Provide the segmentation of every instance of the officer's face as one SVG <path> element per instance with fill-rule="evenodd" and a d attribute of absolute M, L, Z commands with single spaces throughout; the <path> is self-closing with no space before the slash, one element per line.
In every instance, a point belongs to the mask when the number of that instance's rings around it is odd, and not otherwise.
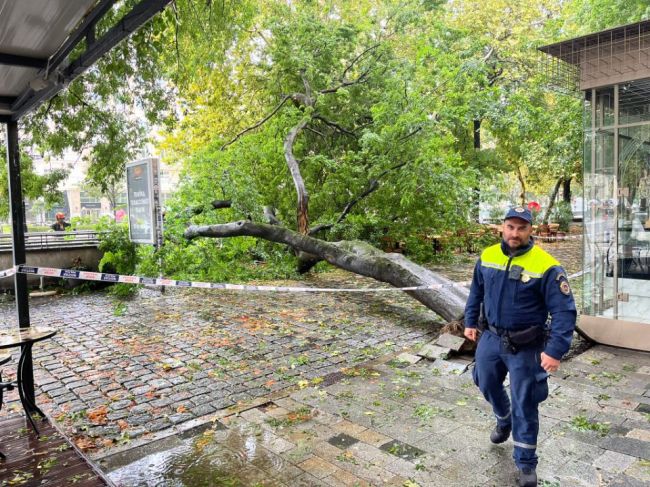
<path fill-rule="evenodd" d="M 511 218 L 504 221 L 503 231 L 504 239 L 510 249 L 514 250 L 523 245 L 527 244 L 532 233 L 532 225 L 526 221 L 518 218 Z"/>

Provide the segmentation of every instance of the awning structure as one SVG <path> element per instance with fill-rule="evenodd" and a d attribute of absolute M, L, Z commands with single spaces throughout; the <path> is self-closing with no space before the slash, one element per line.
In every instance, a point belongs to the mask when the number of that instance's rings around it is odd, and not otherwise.
<path fill-rule="evenodd" d="M 115 9 L 122 8 L 127 2 L 120 0 L 0 0 L 0 123 L 6 123 L 7 161 L 12 232 L 13 265 L 25 264 L 25 220 L 20 169 L 18 120 L 52 98 L 115 46 L 138 29 L 166 6 L 171 0 L 136 0 L 119 21 L 97 36 L 96 25 Z M 18 327 L 30 327 L 28 292 L 25 276 L 17 273 L 14 278 Z M 26 358 L 26 370 L 23 376 L 23 388 L 27 397 L 34 403 L 34 390 L 31 351 Z"/>
<path fill-rule="evenodd" d="M 123 3 L 116 0 L 0 0 L 0 121 L 5 122 L 15 121 L 52 97 L 92 65 L 102 56 L 135 31 L 172 0 L 141 0 L 114 27 L 97 39 L 95 33 L 96 24 L 112 9 Z M 80 45 L 86 48 L 80 53 L 76 50 Z"/>
<path fill-rule="evenodd" d="M 544 71 L 553 84 L 572 90 L 584 90 L 642 78 L 650 77 L 650 19 L 630 24 L 540 47 L 539 50 L 546 54 L 544 61 Z"/>

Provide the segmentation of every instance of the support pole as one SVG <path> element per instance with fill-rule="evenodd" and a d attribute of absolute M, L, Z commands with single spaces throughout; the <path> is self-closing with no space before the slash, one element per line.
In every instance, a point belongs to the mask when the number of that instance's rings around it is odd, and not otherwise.
<path fill-rule="evenodd" d="M 13 266 L 26 264 L 25 238 L 25 215 L 21 181 L 17 122 L 12 121 L 7 123 L 7 170 L 8 177 L 10 210 L 12 226 L 12 236 Z M 19 328 L 30 327 L 30 321 L 27 282 L 27 275 L 16 273 L 14 277 L 16 306 Z M 24 391 L 29 400 L 35 403 L 32 353 L 28 350 L 25 359 L 23 382 Z"/>

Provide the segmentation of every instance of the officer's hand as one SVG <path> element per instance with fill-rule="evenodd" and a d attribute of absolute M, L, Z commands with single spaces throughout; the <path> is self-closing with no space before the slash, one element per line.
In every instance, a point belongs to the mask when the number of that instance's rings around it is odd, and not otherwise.
<path fill-rule="evenodd" d="M 477 335 L 477 329 L 475 328 L 465 328 L 464 331 L 464 336 L 468 339 L 472 341 L 476 341 Z"/>
<path fill-rule="evenodd" d="M 545 371 L 549 373 L 557 371 L 559 369 L 560 361 L 542 352 L 540 357 L 541 359 L 541 366 Z"/>

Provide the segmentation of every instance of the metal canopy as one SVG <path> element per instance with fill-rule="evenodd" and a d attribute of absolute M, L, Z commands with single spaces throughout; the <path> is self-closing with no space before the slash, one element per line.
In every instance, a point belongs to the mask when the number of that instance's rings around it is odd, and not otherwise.
<path fill-rule="evenodd" d="M 548 79 L 550 84 L 571 91 L 584 90 L 621 83 L 644 78 L 650 78 L 650 19 L 631 24 L 540 47 L 540 51 L 546 54 L 541 60 L 541 67 Z"/>
<path fill-rule="evenodd" d="M 68 84 L 96 62 L 99 58 L 140 27 L 154 15 L 165 7 L 171 0 L 141 0 L 113 27 L 100 38 L 95 39 L 95 26 L 118 0 L 0 0 L 0 122 L 15 121 L 54 96 Z M 71 58 L 70 53 L 84 40 L 85 50 Z"/>
<path fill-rule="evenodd" d="M 25 243 L 25 220 L 19 154 L 18 119 L 53 97 L 100 58 L 166 6 L 172 0 L 139 0 L 124 17 L 98 39 L 94 27 L 117 4 L 119 0 L 0 0 L 0 122 L 6 123 L 7 167 L 12 233 L 13 265 L 26 264 Z M 30 327 L 30 322 L 26 275 L 15 273 L 14 279 L 18 327 Z M 24 370 L 21 389 L 31 403 L 35 403 L 32 356 L 28 349 L 22 358 Z"/>
<path fill-rule="evenodd" d="M 650 20 L 639 22 L 614 28 L 599 32 L 540 47 L 539 50 L 545 53 L 562 60 L 571 64 L 580 64 L 580 58 L 571 55 L 600 45 L 616 43 L 630 38 L 641 39 L 646 35 L 650 33 Z"/>

